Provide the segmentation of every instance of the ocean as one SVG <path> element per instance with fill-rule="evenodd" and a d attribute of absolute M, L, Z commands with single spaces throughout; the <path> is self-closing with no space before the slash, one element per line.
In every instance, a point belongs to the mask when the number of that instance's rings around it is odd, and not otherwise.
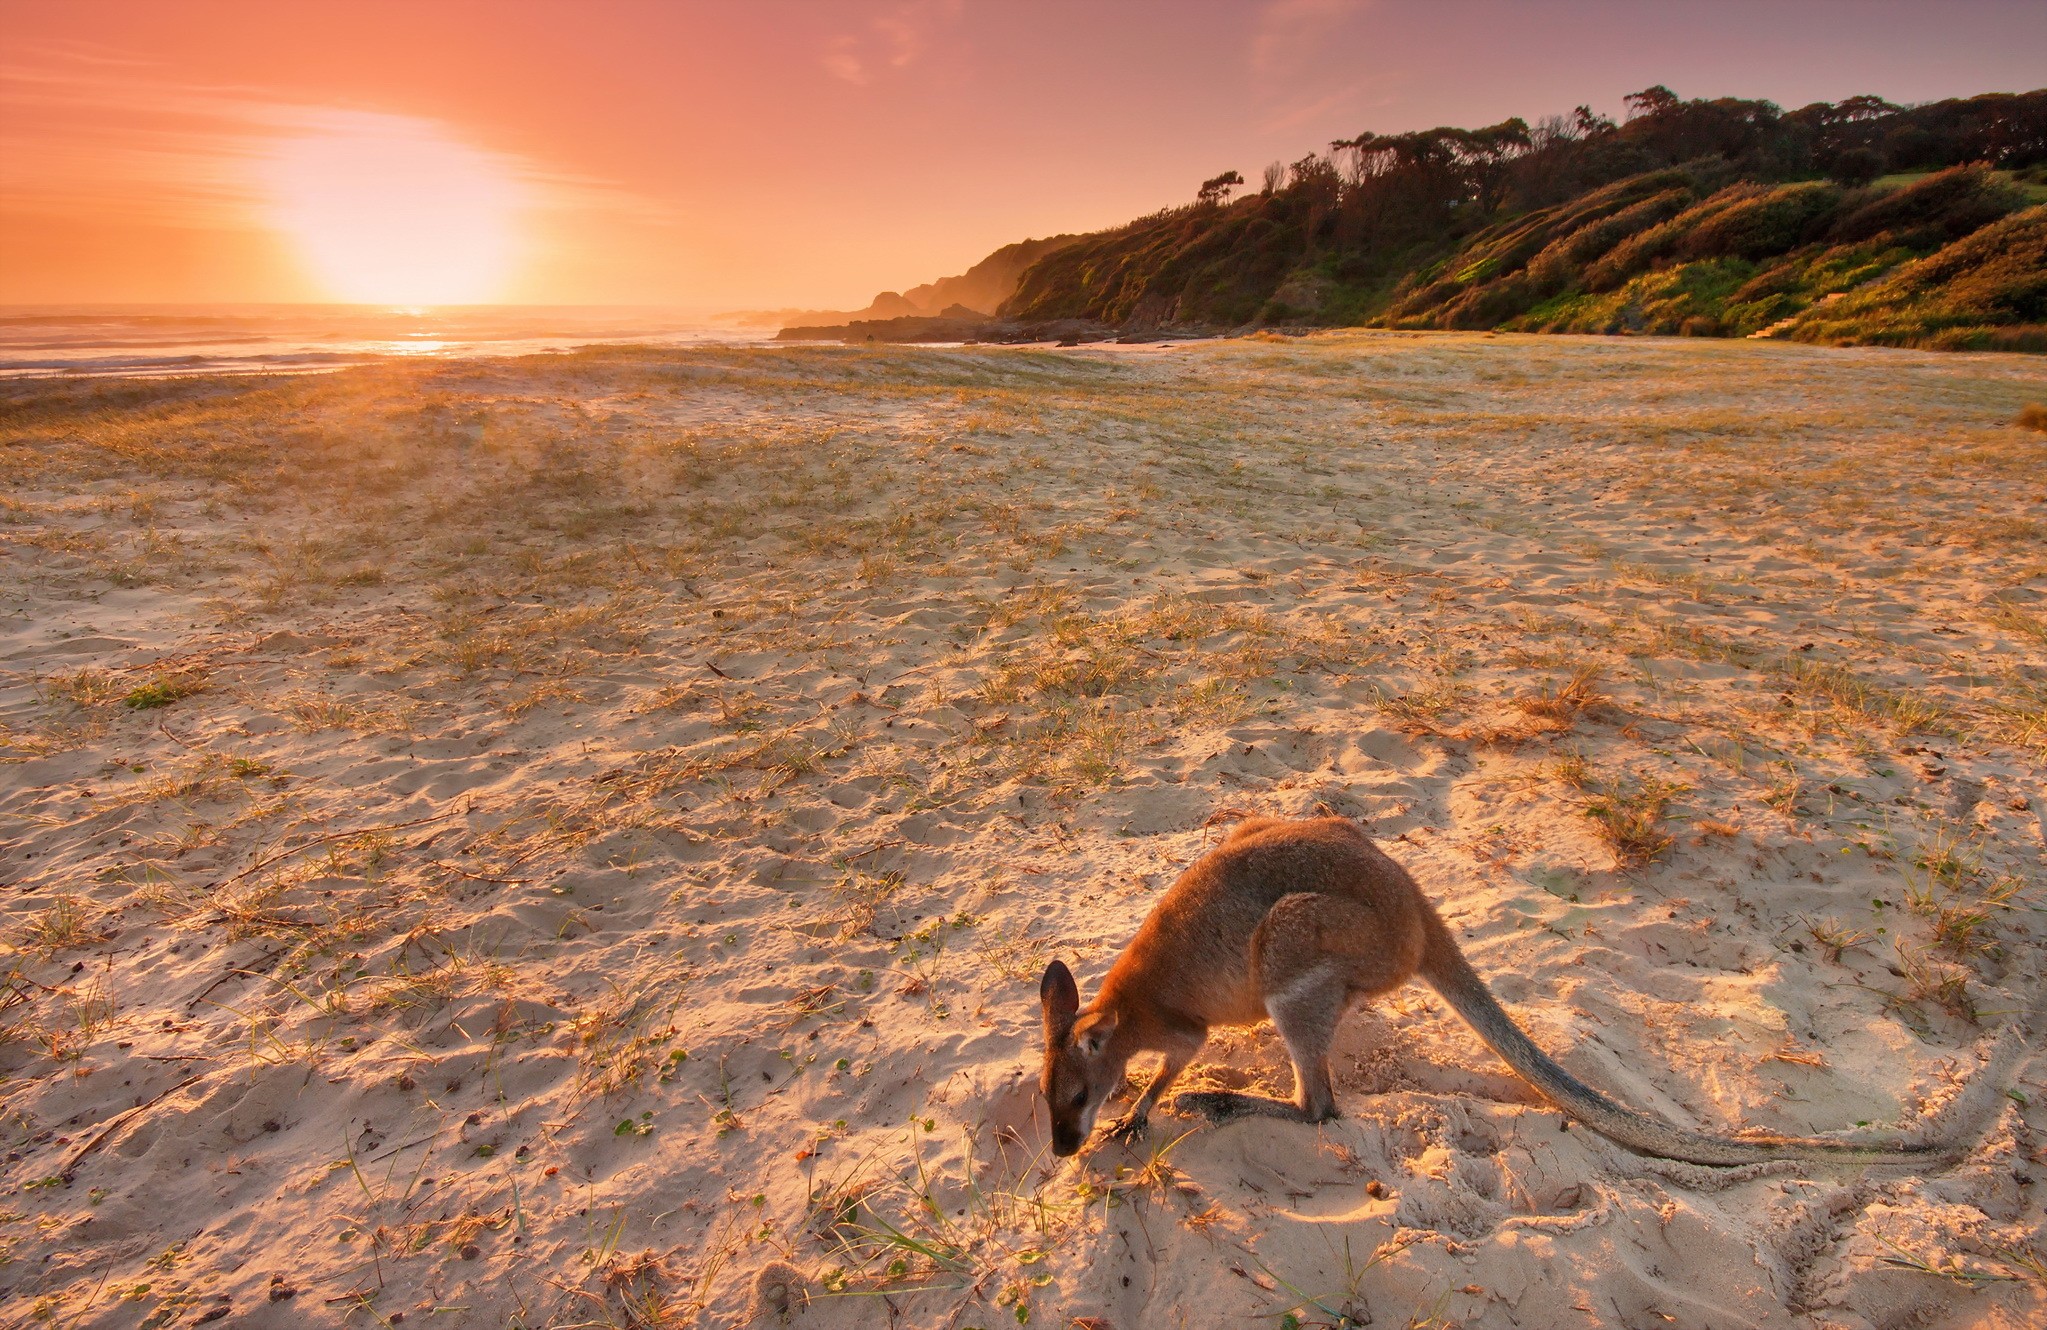
<path fill-rule="evenodd" d="M 0 377 L 182 374 L 232 372 L 303 373 L 390 358 L 513 356 L 565 351 L 602 343 L 677 345 L 765 342 L 773 331 L 712 324 L 702 318 L 635 308 L 511 306 L 410 309 L 312 305 L 310 306 L 0 306 Z"/>

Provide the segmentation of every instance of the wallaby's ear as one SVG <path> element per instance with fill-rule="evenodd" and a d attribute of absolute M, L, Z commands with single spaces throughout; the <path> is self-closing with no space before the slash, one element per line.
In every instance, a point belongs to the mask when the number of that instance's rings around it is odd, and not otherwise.
<path fill-rule="evenodd" d="M 1079 997 L 1076 983 L 1069 969 L 1060 961 L 1054 960 L 1048 966 L 1041 980 L 1041 1001 L 1048 1024 L 1053 1024 L 1070 1021 L 1079 1008 Z"/>
<path fill-rule="evenodd" d="M 1117 1026 L 1118 1020 L 1115 1012 L 1097 1012 L 1076 1022 L 1072 1032 L 1075 1045 L 1087 1056 L 1092 1057 L 1100 1053 Z"/>

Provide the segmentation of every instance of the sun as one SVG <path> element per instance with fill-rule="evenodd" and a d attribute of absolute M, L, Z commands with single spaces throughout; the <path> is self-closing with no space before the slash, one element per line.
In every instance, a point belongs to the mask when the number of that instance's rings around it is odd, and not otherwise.
<path fill-rule="evenodd" d="M 356 303 L 413 306 L 486 303 L 501 298 L 517 256 L 520 216 L 525 206 L 525 184 L 494 157 L 451 138 L 431 123 L 395 116 L 358 115 L 278 143 L 262 165 L 270 224 L 292 242 L 312 275 L 333 299 Z"/>

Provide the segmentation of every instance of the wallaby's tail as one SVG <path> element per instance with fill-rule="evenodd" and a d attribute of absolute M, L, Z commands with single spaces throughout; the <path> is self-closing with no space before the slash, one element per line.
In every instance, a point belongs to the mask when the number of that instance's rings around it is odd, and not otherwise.
<path fill-rule="evenodd" d="M 1419 973 L 1471 1026 L 1481 1039 L 1550 1101 L 1600 1134 L 1641 1153 L 1703 1164 L 1736 1165 L 1779 1159 L 1802 1159 L 1841 1162 L 1906 1162 L 1940 1153 L 1936 1146 L 1896 1142 L 1854 1143 L 1829 1139 L 1762 1135 L 1733 1138 L 1692 1132 L 1618 1104 L 1582 1083 L 1538 1048 L 1510 1017 L 1470 965 L 1443 924 L 1430 912 L 1428 941 Z"/>

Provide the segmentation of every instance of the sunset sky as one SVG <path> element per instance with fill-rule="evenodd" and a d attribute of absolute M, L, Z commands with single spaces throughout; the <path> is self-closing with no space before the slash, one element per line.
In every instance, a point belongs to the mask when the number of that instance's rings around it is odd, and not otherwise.
<path fill-rule="evenodd" d="M 1299 157 L 1337 137 L 1567 112 L 1581 101 L 1618 116 L 1623 94 L 1660 81 L 1684 96 L 1764 96 L 1788 107 L 1870 91 L 1901 102 L 2047 86 L 2047 4 L 1862 0 L 1684 3 L 1439 0 L 1178 0 L 633 3 L 431 0 L 264 3 L 0 0 L 0 303 L 287 301 L 626 303 L 698 308 L 863 305 L 874 293 L 961 271 L 997 245 L 1031 236 L 1103 227 L 1189 198 L 1203 177 Z"/>

